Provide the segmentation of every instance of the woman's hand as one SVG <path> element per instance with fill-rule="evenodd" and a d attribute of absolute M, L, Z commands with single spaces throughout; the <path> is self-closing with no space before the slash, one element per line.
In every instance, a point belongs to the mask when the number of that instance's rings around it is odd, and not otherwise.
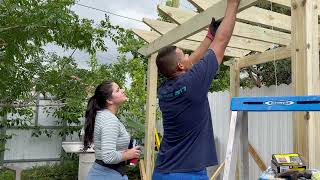
<path fill-rule="evenodd" d="M 131 148 L 133 149 L 129 149 L 125 151 L 122 153 L 123 159 L 124 161 L 132 159 L 139 158 L 140 156 L 141 151 L 140 150 L 140 146 L 136 146 L 136 147 Z"/>

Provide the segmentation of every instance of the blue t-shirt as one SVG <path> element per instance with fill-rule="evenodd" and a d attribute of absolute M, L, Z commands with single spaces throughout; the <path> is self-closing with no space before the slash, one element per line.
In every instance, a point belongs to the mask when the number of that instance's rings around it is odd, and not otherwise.
<path fill-rule="evenodd" d="M 200 171 L 209 166 L 217 165 L 218 163 L 215 146 L 210 109 L 207 95 L 209 88 L 218 68 L 218 63 L 213 50 L 209 49 L 203 59 L 196 64 L 187 72 L 172 80 L 168 80 L 161 85 L 158 91 L 159 105 L 162 112 L 164 133 L 156 162 L 155 171 L 166 173 L 181 172 Z"/>

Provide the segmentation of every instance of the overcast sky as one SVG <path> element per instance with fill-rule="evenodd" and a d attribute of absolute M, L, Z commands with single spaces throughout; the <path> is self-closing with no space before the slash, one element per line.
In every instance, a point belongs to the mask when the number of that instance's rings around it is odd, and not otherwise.
<path fill-rule="evenodd" d="M 135 19 L 141 20 L 145 17 L 156 19 L 157 17 L 157 5 L 160 4 L 164 5 L 167 0 L 79 0 L 71 9 L 82 18 L 93 19 L 96 23 L 104 19 L 106 13 L 86 7 L 87 6 L 99 9 L 105 11 Z M 144 23 L 116 16 L 111 14 L 107 14 L 110 18 L 111 23 L 122 27 L 128 29 L 132 28 L 136 28 L 148 30 L 150 29 Z M 106 39 L 106 44 L 108 48 L 108 52 L 104 53 L 97 53 L 98 60 L 102 63 L 109 63 L 115 61 L 118 55 L 116 47 L 112 41 Z M 76 51 L 74 54 L 74 57 L 77 61 L 80 67 L 86 67 L 86 60 L 88 59 L 88 55 L 85 53 Z M 72 52 L 63 52 L 63 50 L 52 45 L 48 47 L 49 51 L 53 51 L 58 52 L 61 54 L 70 55 Z M 188 9 L 193 9 L 194 7 L 186 0 L 180 0 L 181 8 Z"/>

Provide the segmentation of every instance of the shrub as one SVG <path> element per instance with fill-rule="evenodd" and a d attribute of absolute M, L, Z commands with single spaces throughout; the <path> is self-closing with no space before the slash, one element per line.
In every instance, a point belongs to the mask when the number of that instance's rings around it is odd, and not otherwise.
<path fill-rule="evenodd" d="M 40 166 L 36 166 L 30 169 L 25 170 L 22 172 L 22 176 L 21 179 L 24 180 L 77 180 L 78 178 L 78 162 L 73 160 L 67 160 L 63 162 L 64 163 L 54 165 Z"/>
<path fill-rule="evenodd" d="M 1 179 L 6 180 L 14 180 L 15 178 L 15 172 L 12 170 L 5 168 L 1 169 L 0 170 L 0 179 L 3 180 Z"/>

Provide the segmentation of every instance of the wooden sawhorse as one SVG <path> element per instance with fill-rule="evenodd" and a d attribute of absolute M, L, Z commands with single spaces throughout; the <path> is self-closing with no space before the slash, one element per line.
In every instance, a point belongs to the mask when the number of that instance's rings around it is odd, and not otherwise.
<path fill-rule="evenodd" d="M 232 98 L 231 103 L 231 108 L 232 114 L 230 123 L 229 136 L 226 153 L 225 166 L 223 180 L 234 180 L 237 161 L 237 156 L 239 153 L 239 160 L 240 180 L 249 180 L 249 160 L 248 143 L 249 145 L 248 136 L 248 112 L 253 111 L 258 112 L 281 111 L 320 111 L 320 96 L 282 96 L 278 97 L 238 97 Z"/>

